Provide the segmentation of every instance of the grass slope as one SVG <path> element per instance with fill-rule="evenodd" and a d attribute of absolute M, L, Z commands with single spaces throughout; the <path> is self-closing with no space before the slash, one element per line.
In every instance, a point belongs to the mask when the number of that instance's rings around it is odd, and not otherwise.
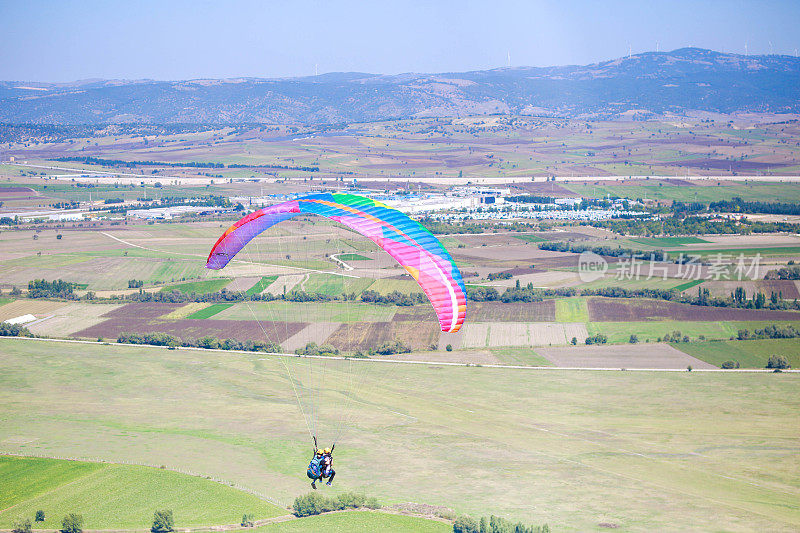
<path fill-rule="evenodd" d="M 371 259 L 360 254 L 354 253 L 344 253 L 342 254 L 338 254 L 336 257 L 343 261 L 358 261 L 369 260 Z"/>
<path fill-rule="evenodd" d="M 761 329 L 771 324 L 782 325 L 793 325 L 797 323 L 787 322 L 747 321 L 743 322 L 731 321 L 722 322 L 702 321 L 665 321 L 619 322 L 593 322 L 588 324 L 588 332 L 592 334 L 601 333 L 607 336 L 609 343 L 619 343 L 628 342 L 631 334 L 637 334 L 640 343 L 649 340 L 654 343 L 658 338 L 675 331 L 680 331 L 682 335 L 687 335 L 695 342 L 701 335 L 710 340 L 716 339 L 725 340 L 736 335 L 739 329 Z"/>
<path fill-rule="evenodd" d="M 800 342 L 796 339 L 764 339 L 760 340 L 727 341 L 692 343 L 681 343 L 672 345 L 680 350 L 697 358 L 717 366 L 728 360 L 736 360 L 744 368 L 765 368 L 769 357 L 773 355 L 782 355 L 786 357 L 793 368 L 800 368 Z"/>
<path fill-rule="evenodd" d="M 341 513 L 331 513 L 267 525 L 253 529 L 254 532 L 271 533 L 275 532 L 288 533 L 298 533 L 323 531 L 331 533 L 371 533 L 379 531 L 401 531 L 411 533 L 447 533 L 453 531 L 452 524 L 416 517 L 391 514 L 383 512 L 357 511 L 349 511 Z"/>
<path fill-rule="evenodd" d="M 264 276 L 251 287 L 244 292 L 249 295 L 258 294 L 262 292 L 270 285 L 277 280 L 278 276 L 276 275 L 272 275 L 270 276 Z"/>
<path fill-rule="evenodd" d="M 681 246 L 687 244 L 707 243 L 708 241 L 697 237 L 689 236 L 682 237 L 666 237 L 644 238 L 631 238 L 630 241 L 649 246 L 658 247 Z"/>
<path fill-rule="evenodd" d="M 45 510 L 46 521 L 33 524 L 39 529 L 57 529 L 64 514 L 75 512 L 83 515 L 85 527 L 90 529 L 109 528 L 143 528 L 151 525 L 153 512 L 157 509 L 173 509 L 177 526 L 210 525 L 237 523 L 245 512 L 254 514 L 257 519 L 283 515 L 285 511 L 250 494 L 206 479 L 155 468 L 129 465 L 107 464 L 39 458 L 0 456 L 0 527 L 9 527 L 17 517 L 32 517 L 38 509 Z"/>
<path fill-rule="evenodd" d="M 555 300 L 556 312 L 556 321 L 568 323 L 585 322 L 589 321 L 586 298 L 580 297 L 573 297 L 569 298 L 564 298 Z"/>
<path fill-rule="evenodd" d="M 187 316 L 186 318 L 191 319 L 206 319 L 210 318 L 219 313 L 229 308 L 235 304 L 217 303 L 195 312 Z"/>
<path fill-rule="evenodd" d="M 406 365 L 367 361 L 310 360 L 225 352 L 156 349 L 142 346 L 73 345 L 46 341 L 0 338 L 0 391 L 0 451 L 76 455 L 106 460 L 150 462 L 214 475 L 270 495 L 284 506 L 309 489 L 305 471 L 310 447 L 308 428 L 294 399 L 286 368 L 293 374 L 300 398 L 307 402 L 311 383 L 309 366 L 314 367 L 314 394 L 319 400 L 314 420 L 319 438 L 329 442 L 336 437 L 343 408 L 350 420 L 336 447 L 338 476 L 332 490 L 361 490 L 388 505 L 407 501 L 445 506 L 476 516 L 494 514 L 529 523 L 548 523 L 556 531 L 591 531 L 601 522 L 614 522 L 623 530 L 668 531 L 685 526 L 702 531 L 796 531 L 800 526 L 797 472 L 798 374 L 607 372 Z M 180 526 L 184 511 L 175 514 Z"/>
<path fill-rule="evenodd" d="M 200 281 L 190 282 L 167 286 L 162 288 L 159 292 L 167 292 L 178 291 L 187 294 L 195 293 L 200 294 L 207 294 L 219 291 L 230 283 L 232 279 L 226 278 L 219 278 Z"/>

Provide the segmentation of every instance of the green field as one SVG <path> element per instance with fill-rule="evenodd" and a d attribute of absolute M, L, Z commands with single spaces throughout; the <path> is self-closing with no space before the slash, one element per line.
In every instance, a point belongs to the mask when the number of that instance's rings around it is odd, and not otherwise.
<path fill-rule="evenodd" d="M 800 526 L 800 506 L 796 462 L 800 449 L 796 428 L 800 399 L 796 393 L 800 375 L 790 373 L 610 372 L 404 365 L 369 361 L 307 360 L 225 352 L 156 349 L 142 346 L 84 345 L 0 338 L 0 386 L 4 400 L 0 405 L 0 452 L 63 455 L 96 460 L 142 462 L 213 475 L 270 496 L 284 506 L 309 489 L 305 472 L 310 446 L 309 431 L 295 402 L 286 370 L 293 372 L 303 399 L 310 388 L 309 365 L 316 366 L 313 389 L 320 403 L 314 419 L 317 434 L 327 443 L 337 435 L 342 408 L 350 419 L 336 447 L 338 476 L 331 491 L 355 490 L 375 497 L 385 504 L 408 502 L 442 505 L 475 516 L 495 514 L 533 524 L 547 523 L 556 531 L 594 531 L 600 523 L 615 523 L 621 530 L 656 531 L 683 529 L 726 531 L 796 531 Z M 144 492 L 142 510 L 122 509 L 118 514 L 131 520 L 141 512 L 149 521 L 155 503 Z M 99 474 L 101 481 L 86 497 L 95 502 L 117 488 Z M 174 505 L 179 526 L 186 515 Z M 350 375 L 358 376 L 358 385 L 350 389 Z M 345 520 L 331 516 L 314 520 Z"/>
<path fill-rule="evenodd" d="M 761 340 L 727 341 L 673 344 L 675 347 L 688 354 L 717 366 L 728 360 L 736 360 L 744 368 L 765 368 L 769 357 L 773 355 L 782 355 L 786 357 L 793 368 L 800 368 L 800 343 L 795 339 L 759 339 Z"/>
<path fill-rule="evenodd" d="M 207 479 L 156 468 L 128 465 L 57 460 L 53 459 L 0 456 L 0 527 L 10 527 L 18 517 L 32 518 L 37 510 L 43 510 L 47 519 L 43 522 L 34 523 L 34 527 L 42 529 L 58 529 L 65 514 L 73 512 L 83 515 L 85 527 L 89 529 L 122 528 L 143 528 L 151 526 L 153 513 L 157 509 L 173 509 L 177 527 L 238 523 L 244 513 L 252 513 L 257 520 L 287 514 L 284 510 L 253 495 Z"/>
<path fill-rule="evenodd" d="M 226 320 L 248 320 L 294 322 L 381 322 L 391 320 L 398 308 L 394 306 L 386 306 L 366 304 L 357 301 L 339 302 L 309 302 L 301 303 L 282 301 L 260 302 L 239 303 L 229 307 L 215 315 L 215 319 Z"/>
<path fill-rule="evenodd" d="M 452 524 L 410 516 L 405 516 L 381 512 L 359 511 L 315 516 L 290 521 L 272 524 L 256 528 L 252 531 L 267 533 L 279 532 L 284 533 L 299 533 L 323 531 L 333 533 L 371 533 L 379 531 L 399 531 L 411 533 L 447 533 L 453 531 Z"/>
<path fill-rule="evenodd" d="M 727 340 L 732 336 L 736 336 L 740 329 L 748 329 L 752 331 L 763 328 L 773 324 L 780 326 L 796 326 L 797 322 L 741 321 L 725 321 L 721 322 L 705 321 L 678 321 L 660 320 L 658 321 L 624 322 L 592 322 L 587 325 L 587 329 L 590 334 L 600 333 L 606 335 L 609 343 L 621 343 L 628 342 L 631 334 L 636 334 L 641 342 L 649 341 L 656 342 L 658 338 L 676 331 L 680 331 L 682 335 L 688 335 L 692 341 L 696 341 L 702 335 L 709 340 Z"/>
<path fill-rule="evenodd" d="M 200 294 L 206 294 L 220 291 L 223 288 L 231 282 L 231 278 L 219 278 L 200 281 L 190 282 L 167 286 L 162 288 L 159 292 L 165 292 L 178 291 L 187 294 L 195 293 Z"/>
<path fill-rule="evenodd" d="M 621 185 L 600 182 L 596 185 L 592 183 L 569 183 L 564 186 L 582 196 L 590 198 L 604 198 L 608 195 L 612 197 L 625 197 L 633 199 L 644 198 L 655 200 L 675 200 L 685 202 L 711 202 L 723 200 L 730 200 L 737 196 L 746 201 L 760 201 L 773 202 L 779 198 L 785 202 L 800 202 L 800 186 L 793 183 L 780 183 L 736 184 L 720 186 L 694 186 L 671 185 L 651 186 Z"/>
<path fill-rule="evenodd" d="M 763 256 L 792 256 L 800 254 L 800 246 L 777 246 L 771 247 L 767 246 L 765 247 L 731 248 L 705 249 L 693 249 L 689 252 L 684 251 L 687 256 L 691 256 L 703 258 L 712 255 L 722 254 L 724 256 L 733 256 L 734 265 L 739 255 L 750 256 L 760 254 Z M 671 250 L 677 252 L 681 250 Z"/>
<path fill-rule="evenodd" d="M 210 318 L 227 309 L 233 306 L 235 304 L 225 303 L 220 303 L 216 304 L 213 304 L 205 308 L 198 311 L 187 316 L 188 319 L 206 319 Z"/>
<path fill-rule="evenodd" d="M 370 258 L 364 256 L 356 253 L 344 253 L 342 254 L 338 254 L 336 257 L 343 261 L 357 261 L 370 260 Z"/>
<path fill-rule="evenodd" d="M 358 295 L 371 286 L 374 280 L 371 278 L 353 278 L 334 275 L 336 274 L 309 274 L 307 279 L 303 284 L 306 292 L 327 294 L 333 296 L 354 293 Z"/>
<path fill-rule="evenodd" d="M 491 353 L 500 360 L 501 364 L 511 365 L 534 366 L 553 366 L 552 362 L 537 354 L 532 348 L 518 347 L 502 347 L 498 348 L 490 348 Z"/>
<path fill-rule="evenodd" d="M 541 242 L 545 242 L 548 240 L 537 235 L 527 234 L 520 235 L 514 235 L 515 238 L 525 241 L 534 243 Z"/>
<path fill-rule="evenodd" d="M 383 295 L 387 294 L 394 291 L 398 291 L 404 293 L 410 293 L 414 292 L 419 293 L 423 292 L 417 281 L 409 277 L 408 279 L 391 279 L 383 278 L 375 280 L 374 283 L 369 286 L 369 289 L 378 292 Z"/>
<path fill-rule="evenodd" d="M 701 284 L 705 280 L 692 280 L 682 283 L 672 288 L 678 291 L 684 291 L 694 287 Z"/>
<path fill-rule="evenodd" d="M 259 294 L 265 290 L 271 284 L 279 278 L 276 274 L 271 276 L 264 276 L 259 279 L 254 285 L 244 292 L 249 295 Z"/>
<path fill-rule="evenodd" d="M 555 300 L 556 314 L 556 321 L 569 323 L 580 322 L 588 322 L 589 320 L 586 298 L 580 297 L 572 297 L 570 298 L 561 298 Z"/>
<path fill-rule="evenodd" d="M 660 248 L 664 247 L 677 246 L 688 244 L 705 243 L 710 242 L 700 238 L 689 236 L 685 236 L 681 237 L 669 237 L 647 238 L 631 238 L 630 240 L 637 243 Z"/>

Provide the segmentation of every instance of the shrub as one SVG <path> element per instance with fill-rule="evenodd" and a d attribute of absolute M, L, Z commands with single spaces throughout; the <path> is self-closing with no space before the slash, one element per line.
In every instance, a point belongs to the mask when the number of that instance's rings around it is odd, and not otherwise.
<path fill-rule="evenodd" d="M 479 525 L 477 521 L 469 516 L 463 515 L 456 519 L 453 525 L 453 533 L 480 533 Z"/>
<path fill-rule="evenodd" d="M 364 495 L 351 492 L 343 493 L 333 498 L 328 498 L 323 496 L 319 493 L 311 493 L 296 498 L 293 504 L 293 513 L 298 517 L 302 517 L 314 515 L 337 510 L 362 508 L 377 509 L 381 507 L 376 498 L 372 497 L 368 498 Z"/>
<path fill-rule="evenodd" d="M 577 337 L 574 336 L 570 341 L 572 345 L 577 345 L 578 339 L 577 341 Z"/>
<path fill-rule="evenodd" d="M 391 341 L 383 344 L 374 350 L 375 353 L 382 355 L 390 355 L 402 353 L 407 353 L 411 352 L 411 348 L 399 341 Z"/>
<path fill-rule="evenodd" d="M 20 519 L 15 521 L 12 529 L 12 533 L 31 533 L 32 529 L 32 525 L 30 519 L 26 518 Z"/>
<path fill-rule="evenodd" d="M 736 369 L 740 368 L 740 365 L 738 361 L 734 360 L 728 360 L 724 362 L 723 362 L 721 366 L 722 369 Z"/>
<path fill-rule="evenodd" d="M 45 512 L 42 510 L 37 510 L 35 514 L 35 520 L 36 522 L 40 522 L 45 521 Z"/>
<path fill-rule="evenodd" d="M 633 344 L 638 343 L 638 336 L 635 334 L 631 334 L 629 339 L 629 343 Z"/>
<path fill-rule="evenodd" d="M 607 341 L 607 336 L 599 333 L 598 334 L 591 336 L 586 339 L 586 343 L 587 345 L 598 344 L 605 344 Z"/>
<path fill-rule="evenodd" d="M 254 527 L 254 522 L 253 515 L 251 514 L 244 514 L 241 521 L 241 526 L 244 527 Z"/>
<path fill-rule="evenodd" d="M 293 504 L 293 513 L 298 517 L 302 517 L 314 515 L 334 510 L 328 499 L 318 493 L 311 493 L 306 495 L 297 497 Z"/>
<path fill-rule="evenodd" d="M 159 511 L 155 511 L 152 525 L 150 529 L 152 533 L 165 533 L 172 532 L 174 528 L 173 510 L 161 510 Z"/>
<path fill-rule="evenodd" d="M 766 368 L 771 369 L 785 369 L 790 368 L 788 360 L 785 356 L 779 355 L 773 355 L 769 357 Z"/>
<path fill-rule="evenodd" d="M 81 514 L 70 513 L 63 518 L 62 523 L 62 527 L 60 531 L 63 533 L 82 533 L 83 518 Z"/>
<path fill-rule="evenodd" d="M 445 349 L 446 349 L 447 352 L 451 352 L 453 349 L 451 344 L 447 344 Z"/>

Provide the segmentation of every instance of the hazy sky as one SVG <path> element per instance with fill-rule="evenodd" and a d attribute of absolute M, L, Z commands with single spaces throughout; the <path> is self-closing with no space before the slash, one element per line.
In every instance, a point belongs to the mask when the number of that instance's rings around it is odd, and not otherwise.
<path fill-rule="evenodd" d="M 353 71 L 380 73 L 462 71 L 506 66 L 509 53 L 512 66 L 535 66 L 588 63 L 626 55 L 629 47 L 635 52 L 695 46 L 743 54 L 746 41 L 750 53 L 795 54 L 800 45 L 800 1 L 688 0 L 502 1 L 360 1 L 252 0 L 230 1 L 175 0 L 79 1 L 0 0 L 0 80 L 67 81 L 90 78 L 169 79 L 300 76 L 326 72 Z"/>

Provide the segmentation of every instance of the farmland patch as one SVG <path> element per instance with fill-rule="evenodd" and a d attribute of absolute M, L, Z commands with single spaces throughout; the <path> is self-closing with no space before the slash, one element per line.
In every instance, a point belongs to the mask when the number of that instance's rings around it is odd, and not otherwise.
<path fill-rule="evenodd" d="M 151 319 L 160 317 L 181 307 L 184 304 L 174 303 L 152 302 L 134 302 L 112 310 L 105 313 L 103 316 L 107 318 L 123 318 L 146 319 Z"/>
<path fill-rule="evenodd" d="M 267 340 L 279 344 L 305 327 L 308 323 L 292 322 L 265 322 L 250 320 L 221 320 L 199 319 L 171 320 L 154 320 L 130 318 L 112 318 L 101 323 L 74 333 L 70 336 L 82 338 L 104 338 L 113 339 L 124 333 L 144 334 L 149 333 L 165 333 L 184 339 L 197 339 L 207 336 L 215 337 L 221 339 L 235 339 L 240 341 L 253 340 Z"/>
<path fill-rule="evenodd" d="M 162 288 L 159 292 L 167 292 L 178 291 L 185 294 L 197 293 L 198 294 L 206 294 L 220 291 L 231 282 L 231 278 L 218 278 L 206 280 L 190 282 L 167 286 Z"/>
<path fill-rule="evenodd" d="M 787 358 L 792 368 L 800 368 L 800 343 L 795 339 L 760 339 L 756 340 L 715 341 L 672 344 L 675 348 L 715 366 L 721 366 L 723 362 L 731 360 L 737 361 L 742 368 L 765 368 L 769 357 L 773 355 L 781 355 Z"/>
<path fill-rule="evenodd" d="M 231 303 L 217 303 L 212 305 L 202 304 L 208 307 L 204 307 L 186 316 L 185 318 L 192 319 L 208 319 L 221 312 L 229 308 L 234 304 Z M 162 317 L 166 319 L 166 316 Z"/>
<path fill-rule="evenodd" d="M 657 344 L 576 346 L 562 347 L 543 347 L 537 349 L 537 353 L 552 362 L 555 366 L 564 367 L 593 368 L 645 368 L 684 369 L 689 365 L 698 369 L 715 367 L 672 347 L 668 344 L 658 343 Z"/>
<path fill-rule="evenodd" d="M 800 320 L 800 313 L 788 311 L 727 308 L 689 305 L 661 300 L 616 298 L 603 298 L 593 297 L 588 300 L 589 319 L 594 322 L 624 321 L 625 322 L 655 320 L 706 321 L 789 320 Z"/>
<path fill-rule="evenodd" d="M 13 318 L 28 314 L 41 318 L 53 314 L 59 309 L 65 307 L 67 303 L 54 301 L 33 299 L 18 299 L 0 306 L 0 322 Z"/>
<path fill-rule="evenodd" d="M 556 305 L 555 300 L 542 300 L 544 301 L 504 303 L 488 302 L 469 302 L 467 310 L 467 322 L 556 322 Z"/>

